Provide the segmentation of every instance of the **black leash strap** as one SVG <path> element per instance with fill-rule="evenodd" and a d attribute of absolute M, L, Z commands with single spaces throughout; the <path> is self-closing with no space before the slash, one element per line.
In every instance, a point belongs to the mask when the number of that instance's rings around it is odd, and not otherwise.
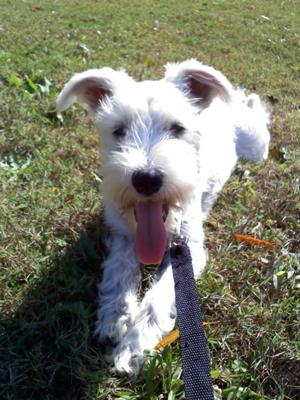
<path fill-rule="evenodd" d="M 170 254 L 174 280 L 178 323 L 180 335 L 180 341 L 183 369 L 183 375 L 185 386 L 185 390 L 186 400 L 214 400 L 212 384 L 210 373 L 210 364 L 201 314 L 200 304 L 193 272 L 192 261 L 189 249 L 186 243 L 182 242 L 173 244 L 170 250 Z"/>

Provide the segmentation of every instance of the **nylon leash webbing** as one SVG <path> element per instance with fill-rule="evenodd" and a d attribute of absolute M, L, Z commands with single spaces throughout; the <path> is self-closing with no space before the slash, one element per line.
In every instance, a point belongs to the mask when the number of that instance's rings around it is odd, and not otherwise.
<path fill-rule="evenodd" d="M 191 257 L 189 249 L 186 243 L 175 244 L 171 245 L 170 254 L 174 280 L 177 314 L 177 318 L 180 335 L 180 342 L 185 390 L 186 400 L 214 400 L 212 384 L 210 373 L 210 364 L 201 314 L 199 297 L 197 291 L 194 276 Z"/>

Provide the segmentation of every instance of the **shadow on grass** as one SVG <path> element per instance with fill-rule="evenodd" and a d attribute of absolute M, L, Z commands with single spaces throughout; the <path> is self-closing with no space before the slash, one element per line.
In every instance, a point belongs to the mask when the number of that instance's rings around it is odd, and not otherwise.
<path fill-rule="evenodd" d="M 97 290 L 96 286 L 99 279 L 99 267 L 104 257 L 104 250 L 103 239 L 105 231 L 102 218 L 99 216 L 91 222 L 84 223 L 80 228 L 79 237 L 75 244 L 69 246 L 63 255 L 55 256 L 50 265 L 40 279 L 31 283 L 22 303 L 18 308 L 14 315 L 4 319 L 0 335 L 0 398 L 18 400 L 45 399 L 76 399 L 89 398 L 104 379 L 106 370 L 99 346 L 93 336 L 93 326 L 95 321 Z"/>

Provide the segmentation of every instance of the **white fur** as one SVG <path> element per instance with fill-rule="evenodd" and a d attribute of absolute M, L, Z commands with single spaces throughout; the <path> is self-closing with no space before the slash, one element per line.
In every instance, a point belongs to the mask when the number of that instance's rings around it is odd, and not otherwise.
<path fill-rule="evenodd" d="M 164 178 L 163 185 L 158 193 L 152 195 L 152 199 L 162 199 L 169 207 L 169 214 L 165 224 L 170 235 L 176 230 L 176 214 L 179 206 L 182 211 L 181 233 L 188 237 L 192 256 L 195 278 L 199 277 L 205 265 L 206 255 L 203 244 L 202 222 L 211 208 L 219 192 L 232 172 L 238 158 L 243 157 L 258 161 L 267 158 L 270 135 L 267 128 L 268 116 L 258 96 L 254 94 L 247 97 L 241 90 L 235 90 L 222 73 L 191 59 L 179 64 L 167 64 L 165 78 L 159 81 L 136 82 L 123 71 L 115 71 L 109 68 L 88 71 L 77 75 L 69 81 L 58 98 L 57 110 L 64 110 L 77 99 L 86 103 L 94 116 L 101 138 L 104 207 L 106 222 L 110 226 L 112 235 L 109 255 L 103 266 L 103 277 L 99 287 L 99 303 L 96 333 L 100 341 L 110 345 L 110 359 L 114 364 L 117 371 L 136 375 L 145 356 L 145 350 L 151 349 L 173 328 L 176 317 L 172 271 L 169 264 L 139 302 L 137 296 L 141 275 L 133 244 L 136 226 L 133 207 L 138 202 L 144 200 L 144 196 L 136 192 L 131 181 L 132 174 L 139 169 L 156 168 L 162 171 Z M 173 137 L 169 127 L 175 122 L 185 127 L 185 133 L 177 139 Z M 124 124 L 126 128 L 126 137 L 119 139 L 112 133 Z"/>

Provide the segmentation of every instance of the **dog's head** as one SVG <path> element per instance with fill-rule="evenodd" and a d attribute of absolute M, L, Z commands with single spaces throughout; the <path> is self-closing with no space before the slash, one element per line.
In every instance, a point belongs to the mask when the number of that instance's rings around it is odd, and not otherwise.
<path fill-rule="evenodd" d="M 103 183 L 103 194 L 105 199 L 115 203 L 121 214 L 134 229 L 137 255 L 144 264 L 156 264 L 160 262 L 165 250 L 171 210 L 182 206 L 193 194 L 199 179 L 199 168 L 198 151 L 200 134 L 198 120 L 199 112 L 208 106 L 216 97 L 225 102 L 230 102 L 232 94 L 232 86 L 221 73 L 194 60 L 190 60 L 182 63 L 167 65 L 165 76 L 162 80 L 137 82 L 130 77 L 123 71 L 115 71 L 109 68 L 91 70 L 75 75 L 66 85 L 57 100 L 57 109 L 62 112 L 76 100 L 84 102 L 94 117 L 101 136 Z"/>

